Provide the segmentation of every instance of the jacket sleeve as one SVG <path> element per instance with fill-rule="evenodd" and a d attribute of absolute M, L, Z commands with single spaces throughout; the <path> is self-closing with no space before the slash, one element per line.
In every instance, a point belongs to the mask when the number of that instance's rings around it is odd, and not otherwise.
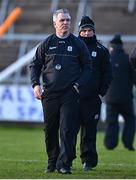
<path fill-rule="evenodd" d="M 131 63 L 130 61 L 129 64 L 130 77 L 132 81 L 132 84 L 136 86 L 136 70 L 132 64 Z"/>
<path fill-rule="evenodd" d="M 136 88 L 136 69 L 134 69 L 133 72 L 133 83 L 135 86 Z"/>
<path fill-rule="evenodd" d="M 45 54 L 44 49 L 44 43 L 42 42 L 38 47 L 36 51 L 35 55 L 31 63 L 30 64 L 30 72 L 31 84 L 33 88 L 37 85 L 40 85 L 40 77 L 42 69 L 44 62 L 44 55 L 45 57 L 44 52 Z"/>
<path fill-rule="evenodd" d="M 130 57 L 129 58 L 132 65 L 135 70 L 136 70 L 136 47 L 134 47 L 134 50 L 133 48 L 130 54 Z"/>
<path fill-rule="evenodd" d="M 79 48 L 82 48 L 78 50 L 80 50 L 79 55 L 79 59 L 81 67 L 81 75 L 77 82 L 79 85 L 79 86 L 83 86 L 87 84 L 90 80 L 92 77 L 92 60 L 88 50 L 86 46 L 82 41 L 81 43 L 81 47 Z"/>
<path fill-rule="evenodd" d="M 106 93 L 112 80 L 112 72 L 110 60 L 110 55 L 108 50 L 106 49 L 104 49 L 104 50 L 101 63 L 101 80 L 99 90 L 99 94 L 102 96 L 104 96 Z"/>

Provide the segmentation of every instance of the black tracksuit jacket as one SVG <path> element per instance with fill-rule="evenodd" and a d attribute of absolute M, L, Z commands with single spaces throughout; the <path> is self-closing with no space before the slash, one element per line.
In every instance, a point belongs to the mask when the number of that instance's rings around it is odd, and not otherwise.
<path fill-rule="evenodd" d="M 54 33 L 53 35 L 51 35 L 45 40 L 41 43 L 37 49 L 35 56 L 33 59 L 32 63 L 30 64 L 31 72 L 31 83 L 33 87 L 36 85 L 40 85 L 40 80 L 41 70 L 42 72 L 43 88 L 45 92 L 46 95 L 53 94 L 56 96 L 67 89 L 73 86 L 74 82 L 79 84 L 79 89 L 85 85 L 91 78 L 91 59 L 87 48 L 85 44 L 75 36 L 71 33 L 67 38 L 63 39 L 58 38 Z"/>
<path fill-rule="evenodd" d="M 104 96 L 106 93 L 108 89 L 112 79 L 112 74 L 110 61 L 110 57 L 108 49 L 98 42 L 95 35 L 93 37 L 87 38 L 86 38 L 79 36 L 79 38 L 83 40 L 86 44 L 89 50 L 89 52 L 91 56 L 92 60 L 93 74 L 92 82 L 93 82 L 93 88 L 91 82 L 90 84 L 90 88 L 88 94 L 90 98 L 94 97 L 98 95 Z"/>
<path fill-rule="evenodd" d="M 113 52 L 111 54 L 111 61 L 113 76 L 113 80 L 108 91 L 106 95 L 106 102 L 109 103 L 126 103 L 131 101 L 132 99 L 132 95 L 133 77 L 133 70 L 129 61 L 129 56 L 124 51 L 121 47 L 116 47 L 118 48 L 114 48 Z"/>

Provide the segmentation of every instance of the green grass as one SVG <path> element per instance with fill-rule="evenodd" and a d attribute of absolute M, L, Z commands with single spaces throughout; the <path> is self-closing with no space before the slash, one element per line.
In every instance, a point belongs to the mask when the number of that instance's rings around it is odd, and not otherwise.
<path fill-rule="evenodd" d="M 0 127 L 0 179 L 42 179 L 116 179 L 127 179 L 136 178 L 136 152 L 131 152 L 124 148 L 121 142 L 115 150 L 111 151 L 106 150 L 103 144 L 103 139 L 104 133 L 98 133 L 97 140 L 97 144 L 99 156 L 99 162 L 97 167 L 93 170 L 89 172 L 83 172 L 79 156 L 79 142 L 77 148 L 77 157 L 73 163 L 73 173 L 70 175 L 63 175 L 56 173 L 44 174 L 44 170 L 47 164 L 47 157 L 45 152 L 44 141 L 44 136 L 42 128 L 22 128 L 4 127 Z"/>

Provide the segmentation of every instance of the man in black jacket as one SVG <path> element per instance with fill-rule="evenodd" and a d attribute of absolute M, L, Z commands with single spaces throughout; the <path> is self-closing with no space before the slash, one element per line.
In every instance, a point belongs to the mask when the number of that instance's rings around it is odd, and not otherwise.
<path fill-rule="evenodd" d="M 83 16 L 80 23 L 79 24 L 79 38 L 85 42 L 88 48 L 90 54 L 92 58 L 93 73 L 93 89 L 91 83 L 89 84 L 88 82 L 88 95 L 86 98 L 82 98 L 80 102 L 81 106 L 80 107 L 81 116 L 80 114 L 81 120 L 81 136 L 80 149 L 81 153 L 80 157 L 83 164 L 83 168 L 86 172 L 90 170 L 96 166 L 98 162 L 98 156 L 96 146 L 96 139 L 97 127 L 98 121 L 100 116 L 101 102 L 100 96 L 104 96 L 107 91 L 108 88 L 112 78 L 109 57 L 109 53 L 107 49 L 100 43 L 97 40 L 95 33 L 95 25 L 92 19 L 91 19 L 87 16 Z"/>
<path fill-rule="evenodd" d="M 129 150 L 134 150 L 133 144 L 134 140 L 135 128 L 135 120 L 133 106 L 133 99 L 132 92 L 133 80 L 132 75 L 133 77 L 133 71 L 130 63 L 128 54 L 126 54 L 123 48 L 123 43 L 121 39 L 120 35 L 115 35 L 115 36 L 110 42 L 110 53 L 113 76 L 113 80 L 107 93 L 105 98 L 106 102 L 106 129 L 105 134 L 104 143 L 107 149 L 113 149 L 118 145 L 119 133 L 119 126 L 118 117 L 120 113 L 123 116 L 124 120 L 124 125 L 122 135 L 122 140 L 125 147 Z"/>
<path fill-rule="evenodd" d="M 76 157 L 75 151 L 76 141 L 75 141 L 79 128 L 80 124 L 78 115 L 79 111 L 79 97 L 83 95 L 85 85 L 91 77 L 91 59 L 87 48 L 84 43 L 75 36 L 70 33 L 70 21 L 71 17 L 67 9 L 61 9 L 54 12 L 53 17 L 53 22 L 55 30 L 55 34 L 53 34 L 40 44 L 37 50 L 34 58 L 30 66 L 31 70 L 31 82 L 34 89 L 34 94 L 36 98 L 41 100 L 43 108 L 45 129 L 45 137 L 46 149 L 48 157 L 48 163 L 47 172 L 54 172 L 56 168 L 60 173 L 64 174 L 71 173 L 70 167 L 74 158 Z M 43 94 L 40 85 L 40 76 L 42 72 L 43 88 Z M 59 143 L 59 129 L 60 131 L 60 146 Z"/>
<path fill-rule="evenodd" d="M 136 85 L 136 47 L 134 47 L 131 52 L 129 58 L 131 64 L 133 69 L 133 80 Z"/>
<path fill-rule="evenodd" d="M 131 52 L 130 55 L 130 61 L 132 65 L 132 66 L 136 71 L 136 47 L 134 47 Z"/>

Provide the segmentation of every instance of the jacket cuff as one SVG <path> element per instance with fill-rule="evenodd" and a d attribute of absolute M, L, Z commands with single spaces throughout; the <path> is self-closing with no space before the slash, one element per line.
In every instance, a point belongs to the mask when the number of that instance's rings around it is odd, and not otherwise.
<path fill-rule="evenodd" d="M 32 88 L 33 88 L 38 85 L 40 85 L 40 84 L 36 82 L 32 84 Z"/>

